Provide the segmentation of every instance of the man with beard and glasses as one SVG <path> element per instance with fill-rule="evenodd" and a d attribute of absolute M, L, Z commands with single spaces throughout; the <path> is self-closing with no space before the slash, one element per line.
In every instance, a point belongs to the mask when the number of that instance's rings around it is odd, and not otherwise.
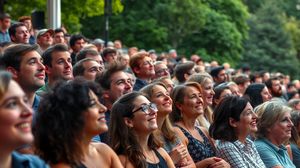
<path fill-rule="evenodd" d="M 276 99 L 281 101 L 285 103 L 286 103 L 286 100 L 283 95 L 282 87 L 280 83 L 280 81 L 278 77 L 272 77 L 268 79 L 265 83 L 268 89 L 270 94 L 272 95 L 272 99 Z"/>

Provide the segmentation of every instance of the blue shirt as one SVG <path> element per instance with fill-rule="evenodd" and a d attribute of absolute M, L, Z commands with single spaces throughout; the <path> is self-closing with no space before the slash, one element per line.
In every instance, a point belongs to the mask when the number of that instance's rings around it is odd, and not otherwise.
<path fill-rule="evenodd" d="M 0 43 L 7 42 L 11 42 L 10 36 L 9 35 L 8 30 L 4 32 L 0 31 Z"/>
<path fill-rule="evenodd" d="M 295 166 L 289 157 L 286 147 L 283 145 L 281 145 L 278 147 L 270 142 L 270 141 L 264 138 L 260 139 L 257 139 L 255 142 L 256 147 L 258 152 L 260 156 L 267 168 L 271 168 L 275 166 L 281 166 L 285 168 L 296 168 Z"/>
<path fill-rule="evenodd" d="M 298 168 L 300 168 L 300 151 L 299 147 L 295 144 L 292 143 L 290 144 L 291 148 L 293 157 L 293 161 L 294 165 Z"/>
<path fill-rule="evenodd" d="M 38 157 L 33 155 L 23 155 L 16 152 L 12 152 L 12 168 L 49 168 L 49 166 L 42 160 Z"/>
<path fill-rule="evenodd" d="M 148 84 L 145 80 L 140 80 L 142 79 L 137 78 L 133 88 L 134 91 L 138 91 L 142 88 Z"/>

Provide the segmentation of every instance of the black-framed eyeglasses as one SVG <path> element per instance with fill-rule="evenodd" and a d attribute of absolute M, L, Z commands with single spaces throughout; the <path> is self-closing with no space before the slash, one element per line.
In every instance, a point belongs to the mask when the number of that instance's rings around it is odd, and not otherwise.
<path fill-rule="evenodd" d="M 146 114 L 150 114 L 150 110 L 148 109 L 150 109 L 155 112 L 159 111 L 158 110 L 156 104 L 152 103 L 148 104 L 144 104 L 139 108 L 133 111 L 132 113 L 138 112 L 140 110 Z"/>

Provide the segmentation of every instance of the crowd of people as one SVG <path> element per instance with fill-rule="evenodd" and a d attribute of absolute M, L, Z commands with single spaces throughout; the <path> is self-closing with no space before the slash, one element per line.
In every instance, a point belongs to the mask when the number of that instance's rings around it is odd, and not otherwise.
<path fill-rule="evenodd" d="M 300 80 L 292 79 L 286 74 L 263 71 L 254 72 L 247 66 L 235 70 L 227 63 L 220 64 L 216 61 L 206 62 L 198 54 L 188 57 L 178 56 L 176 50 L 172 49 L 165 53 L 157 53 L 153 50 L 140 49 L 136 46 L 124 47 L 119 39 L 106 45 L 100 38 L 91 40 L 80 34 L 68 35 L 65 29 L 59 28 L 54 30 L 50 29 L 32 30 L 31 18 L 27 16 L 20 17 L 17 22 L 11 25 L 11 17 L 4 13 L 0 18 L 0 137 L 0 167 L 32 168 L 36 167 L 71 168 L 117 167 L 136 168 L 168 167 L 197 168 L 292 168 L 300 167 Z"/>

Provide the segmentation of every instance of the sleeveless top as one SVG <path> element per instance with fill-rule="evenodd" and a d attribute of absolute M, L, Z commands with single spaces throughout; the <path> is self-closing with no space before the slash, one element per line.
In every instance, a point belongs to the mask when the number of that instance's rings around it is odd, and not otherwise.
<path fill-rule="evenodd" d="M 199 127 L 195 127 L 198 132 L 203 139 L 203 142 L 200 141 L 192 136 L 191 134 L 181 127 L 177 125 L 176 126 L 180 128 L 184 134 L 188 139 L 189 142 L 187 147 L 190 154 L 192 158 L 195 163 L 197 162 L 216 155 L 213 147 L 209 140 L 201 130 Z"/>
<path fill-rule="evenodd" d="M 162 147 L 168 152 L 166 153 L 170 153 L 177 145 L 181 143 L 181 141 L 179 137 L 177 136 L 175 137 L 175 141 L 173 142 L 170 141 L 165 138 L 166 137 L 161 136 L 160 139 L 163 143 L 163 146 Z"/>
<path fill-rule="evenodd" d="M 147 161 L 147 168 L 168 168 L 168 166 L 165 160 L 160 154 L 157 150 L 154 150 L 155 153 L 159 160 L 159 162 L 155 164 L 151 163 L 148 163 Z"/>

